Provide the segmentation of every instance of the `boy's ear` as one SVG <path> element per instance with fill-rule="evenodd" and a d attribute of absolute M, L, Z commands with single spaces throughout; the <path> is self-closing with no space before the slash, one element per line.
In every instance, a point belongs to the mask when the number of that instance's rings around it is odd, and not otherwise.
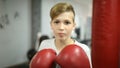
<path fill-rule="evenodd" d="M 76 23 L 75 21 L 73 26 L 74 28 L 72 29 L 75 29 L 76 25 Z"/>
<path fill-rule="evenodd" d="M 50 26 L 52 22 L 53 21 L 50 21 Z"/>
<path fill-rule="evenodd" d="M 52 21 L 50 21 L 50 26 L 52 30 Z"/>

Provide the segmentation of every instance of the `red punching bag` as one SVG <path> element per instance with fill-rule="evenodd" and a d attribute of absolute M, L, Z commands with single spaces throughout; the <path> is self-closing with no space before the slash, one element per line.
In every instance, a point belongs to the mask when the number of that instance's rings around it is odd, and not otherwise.
<path fill-rule="evenodd" d="M 93 10 L 92 25 L 92 62 L 93 68 L 118 68 L 119 64 L 119 41 L 120 43 L 119 38 L 119 30 L 120 26 L 119 28 L 118 26 L 120 22 L 119 21 L 118 15 L 120 15 L 120 12 L 118 10 L 120 5 L 120 1 L 118 0 L 93 0 Z"/>
<path fill-rule="evenodd" d="M 119 22 L 118 29 L 119 27 L 118 31 L 119 29 L 119 68 L 120 68 L 120 26 L 119 28 L 120 24 L 120 6 L 118 12 L 119 12 L 118 16 Z M 119 0 L 119 2 L 120 4 L 120 0 Z"/>

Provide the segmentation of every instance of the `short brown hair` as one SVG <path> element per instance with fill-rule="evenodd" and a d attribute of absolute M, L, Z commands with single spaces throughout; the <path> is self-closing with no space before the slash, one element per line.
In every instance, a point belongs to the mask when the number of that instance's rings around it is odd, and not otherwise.
<path fill-rule="evenodd" d="M 50 16 L 52 20 L 59 15 L 64 12 L 67 12 L 72 11 L 75 17 L 75 13 L 73 8 L 71 4 L 67 3 L 59 3 L 55 5 L 51 8 L 50 12 Z"/>

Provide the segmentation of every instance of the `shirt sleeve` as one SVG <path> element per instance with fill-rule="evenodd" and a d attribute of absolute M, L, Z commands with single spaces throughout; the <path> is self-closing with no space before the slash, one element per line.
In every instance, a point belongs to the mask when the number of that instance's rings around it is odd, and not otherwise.
<path fill-rule="evenodd" d="M 39 47 L 38 50 L 39 51 L 43 49 L 52 49 L 56 51 L 56 49 L 54 43 L 54 39 L 48 39 L 50 40 L 46 40 L 42 41 L 42 42 Z"/>
<path fill-rule="evenodd" d="M 47 41 L 42 41 L 38 49 L 38 51 L 42 50 L 42 49 L 46 48 L 47 44 L 44 43 Z"/>

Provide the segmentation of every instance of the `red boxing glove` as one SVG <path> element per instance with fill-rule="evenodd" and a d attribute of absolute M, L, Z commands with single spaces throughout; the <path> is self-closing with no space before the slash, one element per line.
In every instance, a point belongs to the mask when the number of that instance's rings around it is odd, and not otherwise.
<path fill-rule="evenodd" d="M 58 63 L 61 67 L 62 68 L 90 68 L 90 65 L 88 57 L 84 51 L 80 46 L 73 44 L 66 46 L 59 54 L 57 58 L 56 59 L 56 63 Z"/>
<path fill-rule="evenodd" d="M 33 57 L 33 58 L 30 63 L 30 68 L 54 68 L 54 61 L 56 57 L 56 52 L 54 50 L 50 49 L 44 49 L 40 51 Z"/>

